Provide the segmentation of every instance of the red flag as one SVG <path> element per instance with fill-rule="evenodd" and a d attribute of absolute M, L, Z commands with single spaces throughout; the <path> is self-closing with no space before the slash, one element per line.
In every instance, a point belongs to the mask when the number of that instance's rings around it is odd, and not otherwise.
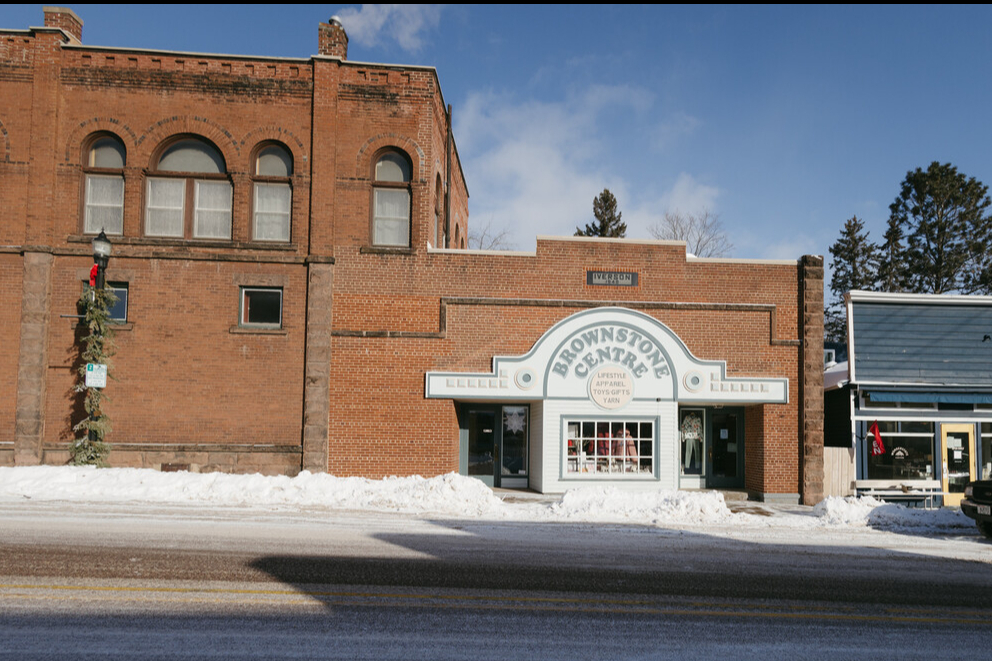
<path fill-rule="evenodd" d="M 877 421 L 875 421 L 869 429 L 869 436 L 872 440 L 871 453 L 872 456 L 877 456 L 885 454 L 886 450 L 878 427 Z"/>

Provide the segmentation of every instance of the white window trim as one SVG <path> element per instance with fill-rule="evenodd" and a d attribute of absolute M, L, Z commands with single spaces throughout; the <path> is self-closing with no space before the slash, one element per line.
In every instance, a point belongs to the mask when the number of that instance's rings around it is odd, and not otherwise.
<path fill-rule="evenodd" d="M 289 183 L 256 181 L 253 188 L 253 240 L 277 243 L 285 243 L 291 241 L 292 233 L 292 217 L 293 195 L 292 188 Z M 259 207 L 259 191 L 261 187 L 275 187 L 284 188 L 289 191 L 289 202 L 288 207 L 285 212 L 261 211 Z M 258 224 L 260 214 L 285 217 L 285 238 L 263 238 L 259 237 Z"/>
<path fill-rule="evenodd" d="M 123 175 L 118 175 L 85 174 L 85 201 L 84 224 L 84 233 L 89 234 L 96 234 L 102 231 L 109 235 L 119 235 L 123 234 L 124 183 Z M 113 204 L 102 204 L 94 202 L 91 192 L 90 182 L 96 179 L 106 179 L 119 181 L 121 183 L 119 201 Z M 112 229 L 108 230 L 105 226 L 97 227 L 91 223 L 91 210 L 97 208 L 111 208 L 119 210 L 120 214 L 120 229 Z"/>
<path fill-rule="evenodd" d="M 238 326 L 242 328 L 257 329 L 281 329 L 283 325 L 283 319 L 284 293 L 282 287 L 242 286 L 240 289 L 240 298 L 239 307 Z M 246 311 L 246 299 L 249 292 L 278 292 L 279 296 L 279 318 L 278 323 L 268 323 L 250 322 L 245 319 Z"/>

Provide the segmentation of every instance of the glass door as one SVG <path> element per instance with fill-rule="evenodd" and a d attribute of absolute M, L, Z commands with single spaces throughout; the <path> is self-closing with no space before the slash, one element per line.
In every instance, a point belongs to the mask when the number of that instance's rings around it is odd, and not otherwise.
<path fill-rule="evenodd" d="M 494 411 L 487 409 L 483 410 L 470 410 L 467 416 L 468 422 L 467 475 L 481 479 L 486 484 L 491 487 L 495 486 L 496 473 L 495 468 L 498 458 L 497 436 L 495 427 L 496 415 Z"/>
<path fill-rule="evenodd" d="M 742 422 L 743 418 L 742 412 L 736 409 L 712 409 L 709 414 L 707 464 L 707 486 L 713 488 L 743 488 L 744 467 L 743 462 L 744 455 Z"/>
<path fill-rule="evenodd" d="M 528 422 L 529 406 L 463 405 L 463 418 L 460 469 L 462 474 L 478 478 L 491 487 L 524 488 L 528 487 Z"/>
<path fill-rule="evenodd" d="M 976 479 L 974 460 L 974 425 L 968 424 L 941 424 L 942 488 L 944 494 L 943 501 L 944 505 L 959 506 L 962 499 L 967 482 Z"/>

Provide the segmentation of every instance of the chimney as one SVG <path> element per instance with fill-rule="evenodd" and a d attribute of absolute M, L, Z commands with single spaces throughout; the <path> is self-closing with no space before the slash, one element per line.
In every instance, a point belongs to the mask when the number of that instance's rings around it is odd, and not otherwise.
<path fill-rule="evenodd" d="M 44 18 L 44 23 L 45 27 L 54 28 L 59 28 L 68 34 L 73 41 L 81 44 L 83 21 L 69 8 L 49 6 L 43 6 Z"/>
<path fill-rule="evenodd" d="M 318 47 L 318 54 L 323 55 L 338 57 L 343 60 L 347 59 L 348 38 L 340 20 L 337 16 L 332 16 L 327 23 L 320 23 L 318 29 L 319 42 Z"/>

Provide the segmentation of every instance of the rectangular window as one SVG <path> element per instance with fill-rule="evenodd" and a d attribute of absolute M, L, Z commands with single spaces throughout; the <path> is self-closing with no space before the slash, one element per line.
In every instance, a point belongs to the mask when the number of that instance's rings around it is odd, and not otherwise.
<path fill-rule="evenodd" d="M 225 239 L 231 239 L 232 199 L 232 188 L 230 182 L 218 182 L 196 181 L 195 195 L 194 238 Z"/>
<path fill-rule="evenodd" d="M 702 475 L 704 471 L 703 451 L 704 445 L 705 413 L 704 409 L 682 409 L 680 413 L 680 429 L 681 448 L 679 456 L 681 467 L 681 474 L 686 475 Z"/>
<path fill-rule="evenodd" d="M 107 284 L 107 289 L 111 290 L 118 299 L 111 308 L 109 314 L 111 320 L 118 323 L 126 323 L 128 319 L 128 301 L 129 283 L 111 282 Z"/>
<path fill-rule="evenodd" d="M 611 477 L 651 477 L 654 472 L 654 450 L 655 444 L 654 423 L 634 420 L 583 420 L 570 419 L 565 422 L 566 436 L 566 472 L 569 477 L 588 476 Z"/>
<path fill-rule="evenodd" d="M 261 241 L 281 241 L 288 242 L 291 237 L 290 227 L 292 195 L 290 185 L 284 184 L 255 183 L 254 215 L 254 239 Z"/>
<path fill-rule="evenodd" d="M 156 237 L 183 237 L 184 229 L 185 181 L 180 179 L 159 179 L 149 178 L 147 183 L 146 226 L 145 231 L 146 235 Z"/>
<path fill-rule="evenodd" d="M 865 444 L 867 455 L 868 479 L 889 479 L 898 480 L 935 479 L 935 424 L 931 421 L 910 421 L 877 421 L 885 451 L 878 455 L 871 455 L 872 439 L 866 434 Z"/>
<path fill-rule="evenodd" d="M 399 246 L 406 247 L 410 245 L 410 192 L 403 189 L 376 188 L 374 192 L 375 215 L 374 216 L 373 241 L 375 245 L 388 246 Z"/>
<path fill-rule="evenodd" d="M 241 308 L 239 325 L 243 327 L 276 329 L 281 328 L 282 314 L 282 296 L 283 292 L 281 288 L 261 288 L 241 287 Z"/>
<path fill-rule="evenodd" d="M 84 233 L 95 234 L 102 230 L 109 235 L 120 235 L 123 231 L 124 182 L 122 177 L 116 176 L 86 175 Z"/>

